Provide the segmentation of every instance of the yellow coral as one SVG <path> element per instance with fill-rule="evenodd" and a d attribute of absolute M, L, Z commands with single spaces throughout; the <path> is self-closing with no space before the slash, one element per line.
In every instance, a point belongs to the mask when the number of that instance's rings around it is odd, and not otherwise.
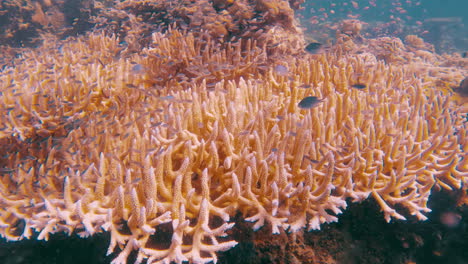
<path fill-rule="evenodd" d="M 358 58 L 330 55 L 289 60 L 289 77 L 277 74 L 272 66 L 261 74 L 264 51 L 254 49 L 245 56 L 238 43 L 222 51 L 209 41 L 202 47 L 192 35 L 173 31 L 154 35 L 154 45 L 140 56 L 115 58 L 120 51 L 117 39 L 99 35 L 66 43 L 58 49 L 31 52 L 13 69 L 8 69 L 0 75 L 2 96 L 2 157 L 0 233 L 11 241 L 31 236 L 33 229 L 39 232 L 38 239 L 47 239 L 49 234 L 57 232 L 78 233 L 85 237 L 104 230 L 111 233 L 109 252 L 122 249 L 112 263 L 126 263 L 130 251 L 137 249 L 137 261 L 206 263 L 217 259 L 216 252 L 232 248 L 237 243 L 225 237 L 234 224 L 228 222 L 239 210 L 256 230 L 267 223 L 274 234 L 284 230 L 319 229 L 321 224 L 334 221 L 347 204 L 346 198 L 359 201 L 371 196 L 379 203 L 387 220 L 406 218 L 393 207 L 398 204 L 423 221 L 429 210 L 426 205 L 431 189 L 436 186 L 448 189 L 460 188 L 468 177 L 466 123 L 462 122 L 466 111 L 435 89 L 426 90 L 424 83 L 411 70 L 363 60 Z M 205 66 L 214 61 L 219 68 L 207 69 L 207 76 L 225 75 L 233 78 L 215 78 L 210 89 L 204 77 L 196 81 L 203 69 L 197 71 L 186 84 L 179 84 L 169 79 L 156 85 L 147 85 L 167 63 L 185 61 L 180 71 L 194 62 Z M 309 110 L 300 109 L 297 104 L 304 96 L 316 96 L 324 100 L 319 106 Z M 357 73 L 368 84 L 365 90 L 351 89 L 350 84 Z M 162 248 L 157 239 L 164 232 L 171 236 L 170 245 Z M 138 64 L 145 68 L 143 72 L 132 72 L 132 66 Z M 180 58 L 161 58 L 163 54 L 179 54 Z M 301 84 L 313 84 L 313 89 L 300 88 Z M 222 68 L 235 61 L 238 67 Z"/>
<path fill-rule="evenodd" d="M 372 197 L 378 202 L 387 221 L 406 218 L 403 213 L 394 209 L 397 204 L 422 221 L 426 218 L 428 198 L 433 188 L 457 189 L 466 188 L 468 176 L 466 107 L 435 87 L 436 76 L 445 73 L 439 66 L 421 71 L 420 65 L 390 65 L 378 60 L 379 56 L 400 63 L 412 57 L 394 58 L 406 48 L 400 40 L 385 38 L 369 41 L 378 52 L 354 55 L 352 51 L 361 47 L 349 36 L 330 54 L 295 56 L 303 42 L 302 35 L 290 37 L 280 22 L 293 28 L 292 10 L 283 2 L 259 1 L 257 11 L 271 12 L 268 17 L 275 25 L 249 32 L 238 35 L 239 41 L 226 41 L 213 38 L 212 34 L 236 33 L 229 20 L 222 20 L 217 26 L 193 33 L 171 29 L 153 34 L 144 49 L 134 53 L 140 46 L 136 32 L 147 32 L 140 25 L 126 40 L 133 39 L 133 43 L 121 43 L 115 35 L 93 34 L 64 41 L 49 40 L 39 49 L 26 52 L 0 73 L 0 122 L 0 234 L 10 240 L 28 238 L 37 230 L 39 239 L 48 239 L 49 235 L 58 232 L 75 233 L 86 236 L 109 231 L 111 238 L 108 253 L 119 252 L 113 263 L 125 263 L 133 250 L 137 250 L 137 262 L 162 263 L 190 261 L 194 263 L 217 262 L 217 252 L 230 249 L 238 243 L 227 236 L 233 227 L 231 220 L 238 212 L 257 229 L 267 224 L 273 232 L 320 229 L 321 224 L 335 221 L 350 200 L 356 202 Z M 232 14 L 241 19 L 250 18 L 251 12 L 239 14 L 242 10 L 255 10 L 245 2 L 216 1 L 216 5 L 225 9 L 220 16 L 225 18 Z M 135 11 L 173 7 L 162 3 L 147 1 L 130 1 L 120 5 Z M 306 96 L 317 96 L 321 103 L 310 109 L 301 109 L 297 104 Z M 360 24 L 354 20 L 351 35 L 359 35 Z M 275 71 L 279 59 L 288 72 Z M 365 85 L 364 90 L 351 88 L 357 81 Z M 275 14 L 285 14 L 289 19 L 278 21 Z M 207 6 L 206 12 L 213 12 L 213 6 Z M 137 25 L 138 17 L 129 17 Z M 447 76 L 461 74 L 448 71 Z"/>

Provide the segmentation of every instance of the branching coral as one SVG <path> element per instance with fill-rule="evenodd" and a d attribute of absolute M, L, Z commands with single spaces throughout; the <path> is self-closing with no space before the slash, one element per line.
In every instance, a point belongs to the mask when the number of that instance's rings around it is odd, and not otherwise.
<path fill-rule="evenodd" d="M 161 53 L 169 54 L 184 47 L 181 60 L 211 59 L 222 65 L 243 58 L 240 49 L 232 48 L 220 54 L 214 49 L 200 49 L 193 36 L 174 31 L 164 35 L 154 35 L 159 47 L 146 50 L 146 56 L 132 58 L 134 65 L 126 58 L 114 58 L 120 52 L 117 40 L 100 35 L 61 46 L 60 51 L 53 49 L 25 56 L 23 63 L 1 77 L 3 125 L 1 140 L 8 143 L 2 146 L 1 206 L 1 234 L 12 241 L 31 236 L 33 231 L 39 232 L 38 239 L 47 239 L 49 234 L 57 232 L 77 233 L 86 236 L 105 230 L 111 233 L 110 253 L 117 249 L 122 250 L 112 263 L 125 263 L 131 250 L 138 250 L 137 261 L 181 262 L 187 259 L 198 264 L 216 260 L 216 252 L 229 249 L 237 243 L 225 237 L 233 225 L 229 221 L 238 210 L 257 229 L 268 224 L 274 234 L 285 230 L 295 232 L 307 225 L 309 229 L 319 229 L 321 224 L 338 220 L 336 215 L 346 208 L 346 198 L 359 201 L 371 196 L 380 204 L 386 219 L 405 219 L 404 215 L 394 209 L 397 204 L 419 219 L 425 219 L 427 200 L 433 188 L 461 188 L 468 175 L 466 153 L 467 136 L 462 109 L 437 90 L 427 88 L 409 69 L 388 66 L 383 63 L 369 64 L 358 58 L 329 55 L 289 61 L 289 77 L 278 74 L 270 66 L 263 75 L 247 67 L 256 79 L 245 73 L 229 80 L 216 79 L 213 87 L 209 89 L 204 81 L 178 88 L 175 83 L 144 87 L 157 68 L 150 68 Z M 310 95 L 325 99 L 318 107 L 308 110 L 297 108 L 300 99 Z M 358 73 L 369 87 L 360 91 L 348 87 Z M 245 63 L 260 60 L 264 53 L 255 51 Z M 180 46 L 166 45 L 174 36 L 183 40 Z M 131 72 L 136 63 L 147 69 L 144 73 Z M 313 89 L 300 88 L 303 83 L 313 84 Z M 224 69 L 224 75 L 234 74 L 232 69 Z M 170 241 L 160 241 L 160 237 L 171 237 Z M 35 65 L 36 73 L 31 72 L 31 65 Z"/>
<path fill-rule="evenodd" d="M 298 8 L 301 1 L 289 1 L 285 0 L 275 1 L 266 0 L 250 1 L 243 0 L 239 1 L 220 0 L 214 1 L 191 1 L 187 0 L 181 1 L 150 1 L 128 0 L 118 4 L 113 8 L 105 9 L 94 19 L 98 26 L 121 37 L 131 46 L 146 46 L 155 30 L 164 32 L 170 28 L 193 32 L 196 37 L 208 35 L 219 43 L 230 43 L 242 38 L 255 40 L 259 47 L 268 45 L 267 54 L 293 54 L 297 54 L 301 51 L 304 44 L 302 30 L 297 24 L 294 17 L 294 10 L 290 7 L 290 2 L 294 8 Z"/>
<path fill-rule="evenodd" d="M 356 202 L 372 197 L 378 202 L 387 221 L 404 218 L 409 214 L 423 221 L 430 210 L 426 204 L 432 189 L 442 188 L 450 190 L 466 188 L 468 176 L 466 107 L 432 86 L 436 83 L 434 78 L 410 66 L 385 64 L 370 53 L 364 57 L 342 52 L 339 48 L 330 54 L 283 57 L 287 73 L 277 72 L 275 61 L 269 57 L 268 45 L 259 45 L 255 40 L 243 39 L 223 44 L 205 34 L 168 29 L 165 33 L 154 33 L 149 44 L 137 54 L 124 52 L 128 47 L 113 35 L 93 34 L 60 42 L 50 42 L 41 49 L 28 52 L 16 60 L 13 68 L 6 68 L 0 75 L 0 106 L 2 127 L 0 131 L 0 234 L 10 240 L 29 238 L 37 231 L 37 239 L 48 239 L 49 235 L 58 232 L 75 233 L 86 236 L 109 231 L 111 238 L 108 253 L 118 253 L 112 263 L 126 263 L 130 253 L 136 250 L 136 262 L 163 263 L 190 261 L 194 263 L 217 262 L 217 253 L 233 247 L 238 243 L 229 237 L 233 227 L 232 218 L 238 213 L 257 230 L 266 225 L 275 233 L 319 229 L 322 224 L 335 221 L 350 200 Z M 322 102 L 310 109 L 301 109 L 297 103 L 307 96 L 317 96 Z M 358 81 L 366 85 L 364 89 L 351 88 Z"/>

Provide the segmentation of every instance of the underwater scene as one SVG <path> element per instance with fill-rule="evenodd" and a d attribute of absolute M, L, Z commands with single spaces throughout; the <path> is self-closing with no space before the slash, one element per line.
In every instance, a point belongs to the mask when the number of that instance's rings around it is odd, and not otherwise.
<path fill-rule="evenodd" d="M 462 0 L 84 0 L 0 0 L 0 264 L 130 264 L 150 263 L 300 264 L 468 264 L 468 1 Z"/>

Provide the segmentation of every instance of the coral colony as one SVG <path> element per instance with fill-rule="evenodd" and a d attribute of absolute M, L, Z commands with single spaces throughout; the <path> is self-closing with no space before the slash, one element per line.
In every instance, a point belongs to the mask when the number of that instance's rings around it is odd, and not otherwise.
<path fill-rule="evenodd" d="M 128 17 L 127 33 L 123 36 L 106 28 L 61 41 L 46 36 L 40 48 L 26 51 L 0 72 L 0 151 L 0 235 L 12 241 L 31 237 L 46 241 L 50 234 L 61 232 L 85 237 L 108 231 L 111 237 L 108 253 L 117 253 L 113 264 L 127 263 L 130 252 L 136 252 L 136 262 L 161 263 L 202 263 L 217 262 L 217 252 L 229 250 L 237 244 L 228 233 L 235 229 L 232 218 L 239 213 L 256 230 L 267 225 L 273 234 L 319 229 L 322 224 L 336 221 L 349 202 L 375 199 L 387 220 L 408 218 L 426 220 L 427 204 L 432 189 L 454 190 L 466 187 L 468 178 L 466 100 L 443 89 L 440 82 L 449 75 L 455 86 L 466 73 L 453 67 L 449 73 L 430 63 L 437 55 L 424 49 L 425 42 L 413 35 L 405 44 L 389 37 L 353 42 L 353 36 L 359 36 L 359 21 L 351 20 L 342 25 L 356 34 L 337 34 L 337 43 L 326 52 L 316 53 L 317 45 L 308 46 L 293 17 L 296 1 L 222 1 L 214 1 L 218 12 L 207 0 L 170 5 L 162 1 L 123 1 L 114 11 L 102 12 L 103 19 Z M 174 24 L 160 24 L 160 30 L 148 33 L 143 20 L 160 19 L 147 25 L 167 20 L 147 16 L 144 10 L 163 10 L 175 20 Z M 243 29 L 238 26 L 251 19 L 250 27 Z M 190 18 L 183 24 L 177 15 Z"/>

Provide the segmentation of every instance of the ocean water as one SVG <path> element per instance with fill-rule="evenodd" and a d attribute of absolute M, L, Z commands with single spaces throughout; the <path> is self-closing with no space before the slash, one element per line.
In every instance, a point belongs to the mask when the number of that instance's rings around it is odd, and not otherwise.
<path fill-rule="evenodd" d="M 466 11 L 468 7 L 468 2 L 463 0 L 411 0 L 407 1 L 399 0 L 389 0 L 383 1 L 373 0 L 358 0 L 354 1 L 346 0 L 327 0 L 325 1 L 306 1 L 304 6 L 306 14 L 310 8 L 330 10 L 334 9 L 336 11 L 335 16 L 343 18 L 343 14 L 360 15 L 363 19 L 392 20 L 389 16 L 393 15 L 410 20 L 423 20 L 427 18 L 436 17 L 462 17 L 465 23 L 468 19 L 468 15 Z M 405 16 L 412 16 L 410 19 Z"/>
<path fill-rule="evenodd" d="M 435 45 L 437 53 L 465 52 L 468 48 L 468 1 L 462 0 L 387 0 L 383 1 L 375 0 L 354 0 L 326 1 L 305 1 L 304 8 L 299 14 L 302 23 L 311 33 L 315 37 L 324 40 L 328 37 L 333 37 L 333 31 L 327 29 L 332 25 L 344 19 L 356 19 L 368 23 L 366 33 L 368 37 L 385 36 L 393 36 L 403 38 L 409 34 L 414 34 Z"/>

